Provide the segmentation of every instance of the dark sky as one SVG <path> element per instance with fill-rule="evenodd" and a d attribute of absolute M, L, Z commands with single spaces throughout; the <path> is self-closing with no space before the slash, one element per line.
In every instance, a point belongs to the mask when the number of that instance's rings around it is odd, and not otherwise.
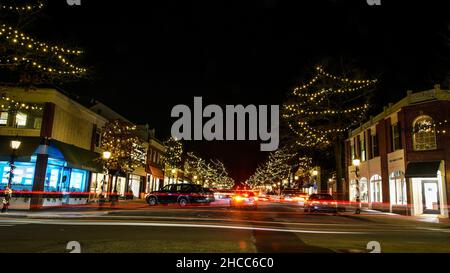
<path fill-rule="evenodd" d="M 202 1 L 112 1 L 82 0 L 81 7 L 69 7 L 64 0 L 52 0 L 45 12 L 28 30 L 31 35 L 55 42 L 78 46 L 87 52 L 82 62 L 91 70 L 91 79 L 64 86 L 65 89 L 83 96 L 94 96 L 136 123 L 147 123 L 156 128 L 158 137 L 163 139 L 168 136 L 172 122 L 169 111 L 178 103 L 192 105 L 194 95 L 203 96 L 204 104 L 280 104 L 290 88 L 303 79 L 307 79 L 311 68 L 325 58 L 352 63 L 380 81 L 372 111 L 377 112 L 382 105 L 399 100 L 408 89 L 419 90 L 432 88 L 433 83 L 439 83 L 449 70 L 449 54 L 448 39 L 449 13 L 443 1 L 383 1 L 380 7 L 367 5 L 365 0 L 340 0 L 280 1 L 276 0 Z M 219 142 L 203 143 L 187 142 L 187 147 L 205 156 L 211 156 L 224 160 L 236 180 L 241 181 L 248 177 L 265 154 L 259 152 L 259 142 Z"/>

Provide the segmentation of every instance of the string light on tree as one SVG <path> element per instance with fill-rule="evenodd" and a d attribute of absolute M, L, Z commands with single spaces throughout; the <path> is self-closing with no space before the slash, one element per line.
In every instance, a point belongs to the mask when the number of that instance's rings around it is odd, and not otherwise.
<path fill-rule="evenodd" d="M 24 4 L 1 4 L 0 2 L 0 10 L 12 11 L 21 12 L 36 12 L 37 10 L 41 10 L 45 5 L 44 1 L 33 1 L 36 3 L 31 3 L 27 4 L 23 3 Z M 17 1 L 5 1 L 7 2 L 11 2 L 15 3 Z"/>
<path fill-rule="evenodd" d="M 328 146 L 336 140 L 336 136 L 341 135 L 364 119 L 370 106 L 366 99 L 365 92 L 373 88 L 377 80 L 367 80 L 351 79 L 334 75 L 325 71 L 323 67 L 319 66 L 314 69 L 316 73 L 309 82 L 293 89 L 291 99 L 284 104 L 282 117 L 288 122 L 288 126 L 293 133 L 297 136 L 296 144 L 301 147 L 312 147 Z"/>
<path fill-rule="evenodd" d="M 111 154 L 110 158 L 106 161 L 106 166 L 108 170 L 125 173 L 129 173 L 133 171 L 138 167 L 142 167 L 146 160 L 145 151 L 140 140 L 139 139 L 136 134 L 136 126 L 121 120 L 114 120 L 107 123 L 102 129 L 101 146 L 102 150 L 110 152 Z"/>
<path fill-rule="evenodd" d="M 65 80 L 86 75 L 88 69 L 75 65 L 74 60 L 84 52 L 78 49 L 70 49 L 57 45 L 53 45 L 39 40 L 25 33 L 22 27 L 30 25 L 38 11 L 44 8 L 44 1 L 23 1 L 3 1 L 0 4 L 0 11 L 7 15 L 8 23 L 4 23 L 0 24 L 0 69 L 8 69 L 11 73 L 11 79 L 20 79 L 20 84 L 27 85 L 53 83 L 53 79 Z M 26 13 L 21 12 L 26 10 Z"/>

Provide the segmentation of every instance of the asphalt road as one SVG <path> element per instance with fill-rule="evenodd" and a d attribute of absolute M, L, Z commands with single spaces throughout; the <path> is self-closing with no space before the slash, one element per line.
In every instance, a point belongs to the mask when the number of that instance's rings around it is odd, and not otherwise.
<path fill-rule="evenodd" d="M 0 232 L 2 236 L 0 243 L 0 252 L 71 252 L 67 248 L 67 244 L 72 241 L 79 242 L 81 252 L 95 253 L 100 252 L 218 252 L 224 253 L 231 252 L 269 253 L 278 252 L 313 253 L 342 252 L 369 252 L 368 247 L 369 242 L 375 246 L 379 245 L 382 252 L 450 252 L 450 225 L 426 223 L 377 215 L 368 215 L 354 216 L 349 213 L 335 215 L 327 214 L 306 214 L 296 205 L 273 203 L 260 204 L 257 210 L 235 209 L 224 207 L 205 207 L 179 208 L 175 206 L 148 207 L 99 211 L 91 210 L 84 212 L 51 213 L 16 217 L 12 215 L 1 215 L 0 220 Z"/>

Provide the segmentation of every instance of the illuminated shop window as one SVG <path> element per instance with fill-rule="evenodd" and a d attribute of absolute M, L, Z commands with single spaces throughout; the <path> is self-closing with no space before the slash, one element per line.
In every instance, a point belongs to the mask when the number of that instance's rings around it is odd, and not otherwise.
<path fill-rule="evenodd" d="M 0 125 L 7 125 L 8 123 L 8 119 L 9 115 L 8 112 L 2 111 L 4 112 L 0 112 Z"/>
<path fill-rule="evenodd" d="M 27 114 L 26 114 L 22 112 L 18 112 L 16 115 L 16 125 L 19 127 L 25 127 L 27 124 L 27 116 L 28 118 Z"/>
<path fill-rule="evenodd" d="M 390 185 L 391 203 L 393 204 L 402 205 L 406 205 L 407 203 L 406 184 L 404 176 L 404 173 L 400 171 L 396 171 L 390 174 Z"/>
<path fill-rule="evenodd" d="M 65 161 L 52 158 L 48 159 L 46 174 L 45 182 L 44 187 L 44 191 L 53 192 L 60 191 L 63 171 L 64 169 Z"/>
<path fill-rule="evenodd" d="M 77 169 L 72 169 L 72 171 L 70 177 L 70 182 L 69 191 L 72 192 L 84 192 L 86 184 L 86 181 L 88 177 L 88 172 L 83 170 Z"/>
<path fill-rule="evenodd" d="M 381 176 L 377 175 L 375 175 L 371 177 L 370 182 L 370 188 L 371 202 L 375 202 L 378 203 L 382 202 L 382 180 Z"/>
<path fill-rule="evenodd" d="M 419 116 L 413 123 L 413 149 L 416 151 L 433 150 L 437 148 L 436 142 L 436 138 L 435 125 L 434 121 L 431 117 L 427 116 Z"/>
<path fill-rule="evenodd" d="M 361 202 L 365 202 L 365 203 L 369 202 L 368 189 L 368 185 L 367 178 L 363 177 L 360 180 L 359 185 L 360 183 L 360 198 Z"/>
<path fill-rule="evenodd" d="M 34 177 L 35 167 L 35 163 L 23 162 L 15 162 L 14 176 L 12 182 L 12 189 L 18 191 L 27 190 L 31 190 L 32 188 Z M 1 180 L 0 186 L 2 189 L 6 187 L 8 183 L 10 172 L 10 167 L 8 161 L 0 161 L 0 171 L 2 175 Z"/>

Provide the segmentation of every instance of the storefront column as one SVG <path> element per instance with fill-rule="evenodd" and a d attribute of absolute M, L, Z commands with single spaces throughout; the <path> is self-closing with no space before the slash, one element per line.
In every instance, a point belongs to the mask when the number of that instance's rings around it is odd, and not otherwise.
<path fill-rule="evenodd" d="M 405 215 L 410 216 L 415 215 L 414 207 L 413 194 L 413 187 L 412 183 L 413 183 L 412 179 L 408 178 L 403 178 L 405 179 L 407 195 L 407 214 Z"/>
<path fill-rule="evenodd" d="M 37 156 L 36 162 L 34 179 L 32 191 L 33 193 L 30 200 L 30 210 L 38 210 L 42 207 L 43 195 L 44 188 L 46 175 L 47 165 L 49 156 L 47 152 L 48 144 L 48 140 L 44 139 L 42 144 L 39 146 Z"/>

